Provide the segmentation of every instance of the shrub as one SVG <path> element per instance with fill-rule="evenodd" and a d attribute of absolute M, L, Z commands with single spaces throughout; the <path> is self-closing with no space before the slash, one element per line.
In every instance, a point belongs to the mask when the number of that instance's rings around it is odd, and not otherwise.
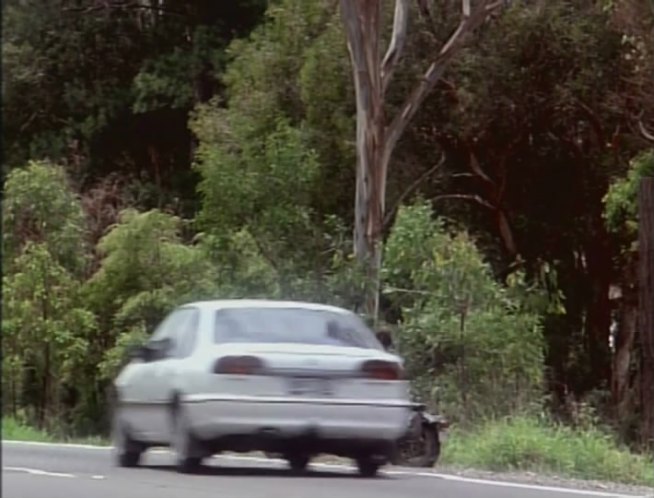
<path fill-rule="evenodd" d="M 394 304 L 402 309 L 403 319 L 399 329 L 398 343 L 419 395 L 428 403 L 436 405 L 449 416 L 460 421 L 505 415 L 526 410 L 537 404 L 542 394 L 544 347 L 539 315 L 527 300 L 531 292 L 518 274 L 504 287 L 496 281 L 469 235 L 464 232 L 453 235 L 448 234 L 442 220 L 432 220 L 431 209 L 426 203 L 420 203 L 401 209 L 386 247 L 384 272 L 386 293 Z M 514 287 L 521 287 L 526 292 L 514 292 Z"/>

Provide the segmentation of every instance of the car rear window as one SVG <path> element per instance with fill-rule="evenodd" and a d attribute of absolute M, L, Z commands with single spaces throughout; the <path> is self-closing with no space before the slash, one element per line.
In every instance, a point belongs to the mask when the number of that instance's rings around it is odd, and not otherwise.
<path fill-rule="evenodd" d="M 244 308 L 223 309 L 216 313 L 214 339 L 216 343 L 289 343 L 319 345 L 326 345 L 372 349 L 383 349 L 381 345 L 373 333 L 356 315 L 329 311 L 298 308 L 253 308 Z"/>

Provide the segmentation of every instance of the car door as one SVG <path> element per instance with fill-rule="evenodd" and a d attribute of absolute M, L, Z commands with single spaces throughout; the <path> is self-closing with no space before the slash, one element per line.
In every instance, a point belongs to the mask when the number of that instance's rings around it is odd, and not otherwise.
<path fill-rule="evenodd" d="M 169 314 L 156 329 L 146 344 L 147 349 L 158 351 L 158 354 L 152 355 L 148 360 L 141 363 L 138 370 L 133 373 L 131 381 L 132 386 L 131 393 L 138 407 L 132 424 L 142 440 L 159 442 L 161 431 L 162 419 L 165 408 L 164 401 L 160 395 L 161 389 L 161 380 L 159 374 L 159 365 L 166 360 L 172 354 L 175 347 L 175 340 L 174 336 L 179 324 L 185 317 L 184 308 L 178 308 Z"/>
<path fill-rule="evenodd" d="M 156 432 L 158 441 L 167 442 L 170 436 L 170 403 L 175 393 L 181 392 L 185 380 L 181 377 L 184 375 L 183 361 L 189 357 L 196 337 L 199 314 L 199 310 L 193 307 L 180 308 L 178 319 L 171 323 L 168 333 L 171 341 L 171 346 L 166 355 L 152 364 L 154 381 L 151 393 L 153 405 L 157 407 L 150 422 L 152 430 Z"/>

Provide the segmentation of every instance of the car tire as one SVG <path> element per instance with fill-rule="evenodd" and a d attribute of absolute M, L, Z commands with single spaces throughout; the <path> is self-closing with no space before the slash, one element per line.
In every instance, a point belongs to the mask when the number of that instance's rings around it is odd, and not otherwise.
<path fill-rule="evenodd" d="M 413 434 L 401 440 L 395 449 L 392 460 L 392 464 L 410 467 L 430 468 L 434 467 L 440 456 L 441 448 L 438 427 L 434 425 L 423 423 L 420 428 L 420 433 L 417 435 Z"/>
<path fill-rule="evenodd" d="M 125 467 L 129 468 L 138 466 L 140 462 L 144 447 L 136 441 L 130 436 L 129 431 L 125 423 L 120 420 L 119 411 L 115 411 L 112 432 L 112 437 L 116 460 L 117 465 L 121 467 Z"/>
<path fill-rule="evenodd" d="M 309 463 L 310 459 L 309 455 L 303 454 L 294 454 L 286 456 L 286 459 L 293 473 L 302 473 L 306 471 Z"/>
<path fill-rule="evenodd" d="M 376 477 L 381 466 L 380 462 L 371 456 L 363 456 L 356 459 L 356 461 L 358 470 L 361 477 L 371 478 Z"/>
<path fill-rule="evenodd" d="M 172 442 L 172 447 L 174 451 L 177 471 L 181 473 L 194 473 L 198 471 L 201 466 L 203 458 L 201 451 L 200 444 L 196 437 L 190 431 L 187 415 L 181 405 L 177 404 L 173 408 L 173 412 L 172 417 L 173 421 Z"/>
<path fill-rule="evenodd" d="M 441 448 L 438 430 L 436 427 L 430 426 L 423 426 L 424 456 L 418 461 L 418 466 L 430 468 L 434 467 L 439 458 L 440 454 Z"/>

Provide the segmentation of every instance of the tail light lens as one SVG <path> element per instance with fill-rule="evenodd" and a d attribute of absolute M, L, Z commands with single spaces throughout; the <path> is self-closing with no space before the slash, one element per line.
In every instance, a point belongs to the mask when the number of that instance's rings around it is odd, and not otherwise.
<path fill-rule="evenodd" d="M 236 375 L 258 375 L 263 372 L 265 365 L 259 358 L 251 356 L 227 356 L 217 360 L 212 371 L 217 374 Z"/>
<path fill-rule="evenodd" d="M 403 379 L 404 375 L 402 367 L 397 363 L 380 360 L 371 360 L 365 362 L 362 366 L 362 373 L 365 378 L 376 380 L 395 381 Z"/>

